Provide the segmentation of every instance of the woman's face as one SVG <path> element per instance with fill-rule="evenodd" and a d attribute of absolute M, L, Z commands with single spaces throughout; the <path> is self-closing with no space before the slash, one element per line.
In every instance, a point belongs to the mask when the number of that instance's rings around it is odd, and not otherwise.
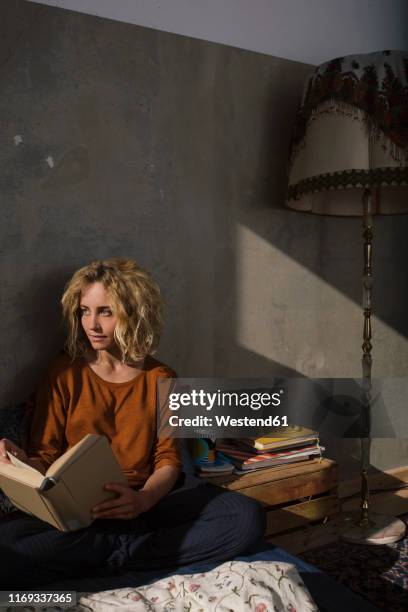
<path fill-rule="evenodd" d="M 81 292 L 80 304 L 81 320 L 83 328 L 93 349 L 98 350 L 109 350 L 115 347 L 114 332 L 117 321 L 117 318 L 113 315 L 108 294 L 103 284 L 98 281 L 84 288 Z"/>

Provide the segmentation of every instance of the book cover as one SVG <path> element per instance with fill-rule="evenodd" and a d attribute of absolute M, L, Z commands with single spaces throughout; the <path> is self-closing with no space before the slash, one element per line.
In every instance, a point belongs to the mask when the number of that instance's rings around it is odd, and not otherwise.
<path fill-rule="evenodd" d="M 272 448 L 278 448 L 315 440 L 318 440 L 320 434 L 308 428 L 297 426 L 290 426 L 278 429 L 271 432 L 271 435 L 254 438 L 242 438 L 241 442 L 260 450 Z"/>
<path fill-rule="evenodd" d="M 313 446 L 319 443 L 319 436 L 314 436 L 312 437 L 306 437 L 298 439 L 286 440 L 281 443 L 261 444 L 262 448 L 259 448 L 249 443 L 247 440 L 238 438 L 234 440 L 234 445 L 253 454 L 261 454 L 270 451 L 270 452 L 279 451 L 290 450 L 306 446 Z"/>

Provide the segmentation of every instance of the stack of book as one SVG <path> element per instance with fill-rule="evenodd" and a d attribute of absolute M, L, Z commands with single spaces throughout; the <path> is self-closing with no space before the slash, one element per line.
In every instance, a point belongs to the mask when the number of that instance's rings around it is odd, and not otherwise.
<path fill-rule="evenodd" d="M 298 427 L 285 427 L 284 431 L 279 431 L 278 435 L 266 436 L 254 439 L 250 438 L 218 440 L 216 445 L 218 458 L 229 462 L 234 465 L 238 474 L 267 467 L 283 465 L 295 462 L 307 460 L 321 456 L 324 449 L 319 443 L 318 433 L 306 428 Z"/>

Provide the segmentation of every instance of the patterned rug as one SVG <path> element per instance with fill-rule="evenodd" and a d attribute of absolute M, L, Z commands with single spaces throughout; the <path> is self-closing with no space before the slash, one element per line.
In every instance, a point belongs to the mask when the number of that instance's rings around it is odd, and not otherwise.
<path fill-rule="evenodd" d="M 381 609 L 394 612 L 406 612 L 408 608 L 408 535 L 403 539 L 395 544 L 380 546 L 368 546 L 339 542 L 317 548 L 299 555 L 304 560 L 320 568 L 337 581 L 343 584 Z M 408 524 L 408 514 L 400 517 Z"/>

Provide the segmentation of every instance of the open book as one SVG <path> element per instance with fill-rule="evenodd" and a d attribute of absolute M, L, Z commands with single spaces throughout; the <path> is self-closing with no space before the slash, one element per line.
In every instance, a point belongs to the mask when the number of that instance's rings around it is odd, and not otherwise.
<path fill-rule="evenodd" d="M 56 527 L 59 531 L 72 531 L 89 526 L 92 522 L 91 510 L 97 503 L 117 497 L 116 492 L 108 491 L 103 488 L 106 483 L 113 482 L 128 485 L 128 481 L 114 455 L 106 437 L 95 434 L 89 434 L 55 461 L 44 474 L 14 457 L 11 453 L 7 453 L 12 465 L 0 463 L 0 487 L 14 505 L 22 511 L 34 515 Z"/>

